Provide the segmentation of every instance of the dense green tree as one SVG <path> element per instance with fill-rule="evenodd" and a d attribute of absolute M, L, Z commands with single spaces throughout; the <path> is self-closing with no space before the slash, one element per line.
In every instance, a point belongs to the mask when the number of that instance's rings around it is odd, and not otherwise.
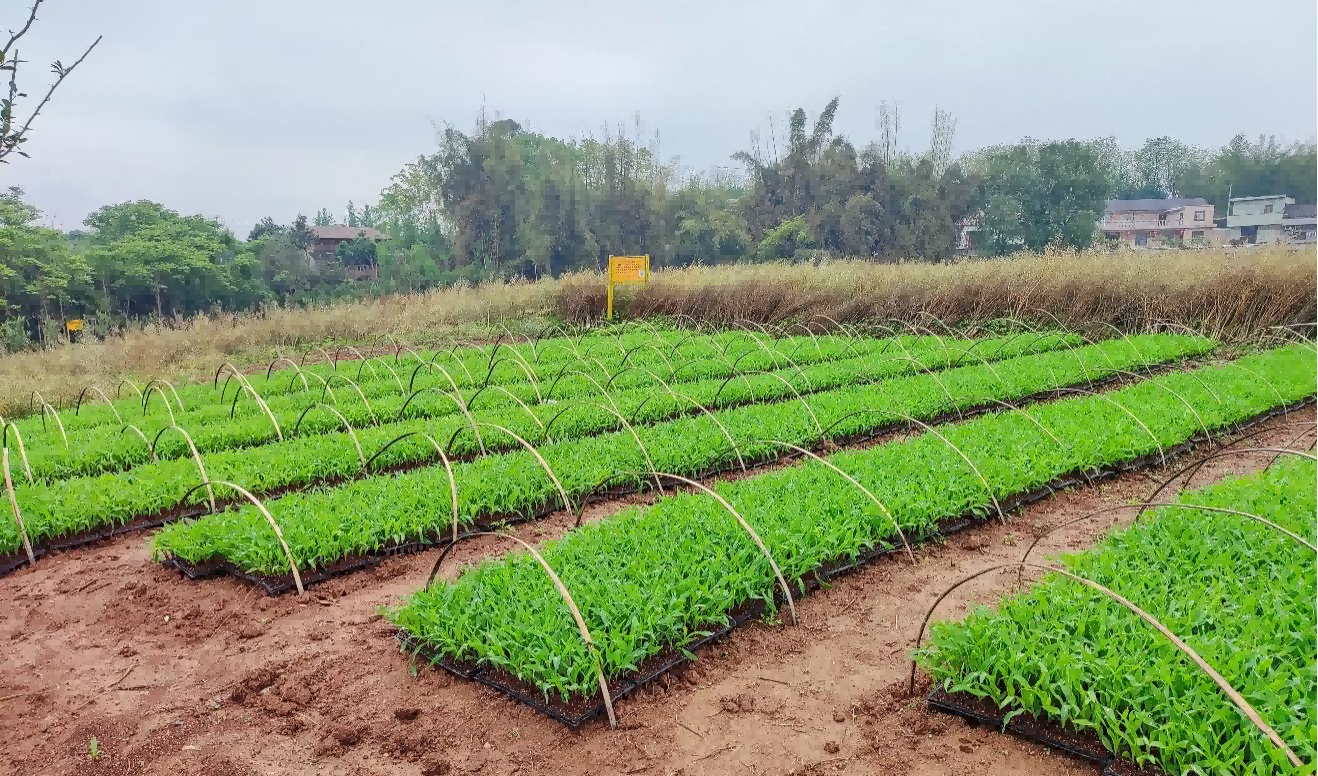
<path fill-rule="evenodd" d="M 985 156 L 982 187 L 983 207 L 983 226 L 990 252 L 1000 254 L 1022 249 L 1037 251 L 1054 244 L 1076 248 L 1086 247 L 1091 243 L 1104 207 L 1104 200 L 1112 193 L 1113 183 L 1105 173 L 1099 152 L 1088 145 L 1074 140 L 1040 143 L 1029 141 L 1017 145 L 992 150 Z"/>
<path fill-rule="evenodd" d="M 23 191 L 16 186 L 0 194 L 0 289 L 4 290 L 0 303 L 0 313 L 4 316 L 26 316 L 46 317 L 53 307 L 62 315 L 65 304 L 84 294 L 91 283 L 91 273 L 83 258 L 71 252 L 62 232 L 38 226 L 40 211 L 23 201 Z"/>
<path fill-rule="evenodd" d="M 285 228 L 275 222 L 272 217 L 266 216 L 261 221 L 256 224 L 250 232 L 247 239 L 251 241 L 259 239 L 264 236 L 278 234 L 283 232 Z"/>
<path fill-rule="evenodd" d="M 335 219 L 332 213 L 325 208 L 321 208 L 316 214 L 314 218 L 313 224 L 317 226 L 326 226 L 335 224 Z"/>

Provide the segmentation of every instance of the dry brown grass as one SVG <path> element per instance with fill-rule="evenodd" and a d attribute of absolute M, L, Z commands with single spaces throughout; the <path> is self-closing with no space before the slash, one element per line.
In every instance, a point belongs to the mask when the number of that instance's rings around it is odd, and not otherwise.
<path fill-rule="evenodd" d="M 915 264 L 883 265 L 859 261 L 824 262 L 818 266 L 774 264 L 695 268 L 658 272 L 648 287 L 623 292 L 622 308 L 629 317 L 684 314 L 703 321 L 729 324 L 738 319 L 772 323 L 821 315 L 851 323 L 892 318 L 925 323 L 925 311 L 951 324 L 1011 316 L 1047 322 L 1043 309 L 1075 328 L 1106 322 L 1126 331 L 1146 330 L 1158 321 L 1170 321 L 1225 339 L 1250 338 L 1278 325 L 1315 320 L 1315 251 L 1260 248 L 1240 251 L 1064 253 L 944 265 Z M 276 310 L 254 315 L 200 316 L 106 340 L 0 357 L 0 416 L 26 411 L 33 390 L 40 390 L 48 401 L 71 400 L 87 384 L 111 388 L 124 376 L 205 379 L 225 360 L 268 363 L 277 351 L 298 359 L 305 348 L 323 342 L 375 342 L 387 334 L 417 343 L 453 336 L 489 336 L 499 322 L 525 329 L 538 327 L 546 317 L 585 322 L 602 316 L 606 293 L 600 273 L 575 273 L 556 280 L 459 288 L 300 310 Z"/>

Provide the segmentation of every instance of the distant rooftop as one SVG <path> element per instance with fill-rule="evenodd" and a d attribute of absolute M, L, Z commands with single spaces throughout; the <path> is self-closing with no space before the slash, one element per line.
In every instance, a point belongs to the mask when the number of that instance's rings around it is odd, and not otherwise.
<path fill-rule="evenodd" d="M 1105 210 L 1107 212 L 1163 211 L 1186 207 L 1202 207 L 1210 205 L 1204 198 L 1194 197 L 1196 198 L 1167 198 L 1159 199 L 1107 200 Z"/>
<path fill-rule="evenodd" d="M 1313 219 L 1318 217 L 1318 205 L 1312 204 L 1291 204 L 1285 206 L 1283 213 L 1284 219 Z"/>
<path fill-rule="evenodd" d="M 1268 200 L 1283 199 L 1290 198 L 1286 195 L 1282 194 L 1276 194 L 1274 195 L 1267 195 L 1247 197 L 1234 197 L 1229 201 L 1234 202 L 1251 201 L 1260 200 Z"/>
<path fill-rule="evenodd" d="M 353 239 L 362 234 L 371 239 L 376 240 L 388 239 L 386 235 L 370 227 L 353 227 L 342 225 L 314 225 L 309 228 L 317 239 L 339 239 L 348 240 Z"/>

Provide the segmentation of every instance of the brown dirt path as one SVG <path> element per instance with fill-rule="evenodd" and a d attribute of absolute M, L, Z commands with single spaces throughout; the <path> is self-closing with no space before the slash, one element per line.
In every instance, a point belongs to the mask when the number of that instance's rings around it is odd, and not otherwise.
<path fill-rule="evenodd" d="M 918 552 L 916 567 L 895 560 L 874 564 L 799 603 L 802 626 L 753 624 L 701 653 L 701 661 L 620 703 L 617 732 L 595 723 L 576 733 L 494 692 L 424 667 L 413 674 L 377 610 L 421 585 L 437 553 L 391 559 L 377 568 L 317 586 L 306 596 L 270 598 L 231 579 L 191 583 L 149 561 L 144 535 L 130 536 L 52 557 L 0 580 L 0 595 L 8 604 L 0 624 L 0 724 L 9 733 L 0 744 L 0 774 L 194 774 L 198 776 L 317 773 L 404 776 L 468 773 L 502 774 L 869 774 L 1066 775 L 1095 773 L 1095 769 L 1033 745 L 924 710 L 921 700 L 905 696 L 909 646 L 927 605 L 952 581 L 980 567 L 1017 559 L 1034 532 L 1098 508 L 1150 493 L 1154 486 L 1146 475 L 1126 475 L 1099 487 L 1064 493 L 1018 512 L 1008 525 L 979 528 Z M 961 589 L 940 607 L 939 617 L 952 618 L 1010 588 L 1014 574 L 993 574 Z M 1038 557 L 1087 547 L 1112 523 L 1110 517 L 1058 532 L 1041 545 Z M 1211 463 L 1194 483 L 1259 469 L 1268 459 L 1258 455 Z M 502 547 L 475 540 L 457 551 L 446 573 Z M 519 530 L 528 541 L 562 534 L 568 521 L 558 516 Z M 1277 428 L 1249 443 L 1280 445 L 1297 435 L 1297 428 Z M 1310 410 L 1271 425 L 1314 419 Z M 103 755 L 96 761 L 88 756 L 92 735 Z"/>

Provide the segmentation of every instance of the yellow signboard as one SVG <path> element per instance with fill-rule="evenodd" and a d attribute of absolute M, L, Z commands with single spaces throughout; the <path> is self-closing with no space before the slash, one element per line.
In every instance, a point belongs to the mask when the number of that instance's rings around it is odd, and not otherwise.
<path fill-rule="evenodd" d="M 68 331 L 81 331 L 84 327 L 84 321 L 80 319 L 72 319 L 67 321 L 66 326 Z"/>
<path fill-rule="evenodd" d="M 607 318 L 612 320 L 613 314 L 614 287 L 618 285 L 646 285 L 650 274 L 650 258 L 648 254 L 642 256 L 610 256 L 607 283 L 608 304 L 607 311 Z"/>

